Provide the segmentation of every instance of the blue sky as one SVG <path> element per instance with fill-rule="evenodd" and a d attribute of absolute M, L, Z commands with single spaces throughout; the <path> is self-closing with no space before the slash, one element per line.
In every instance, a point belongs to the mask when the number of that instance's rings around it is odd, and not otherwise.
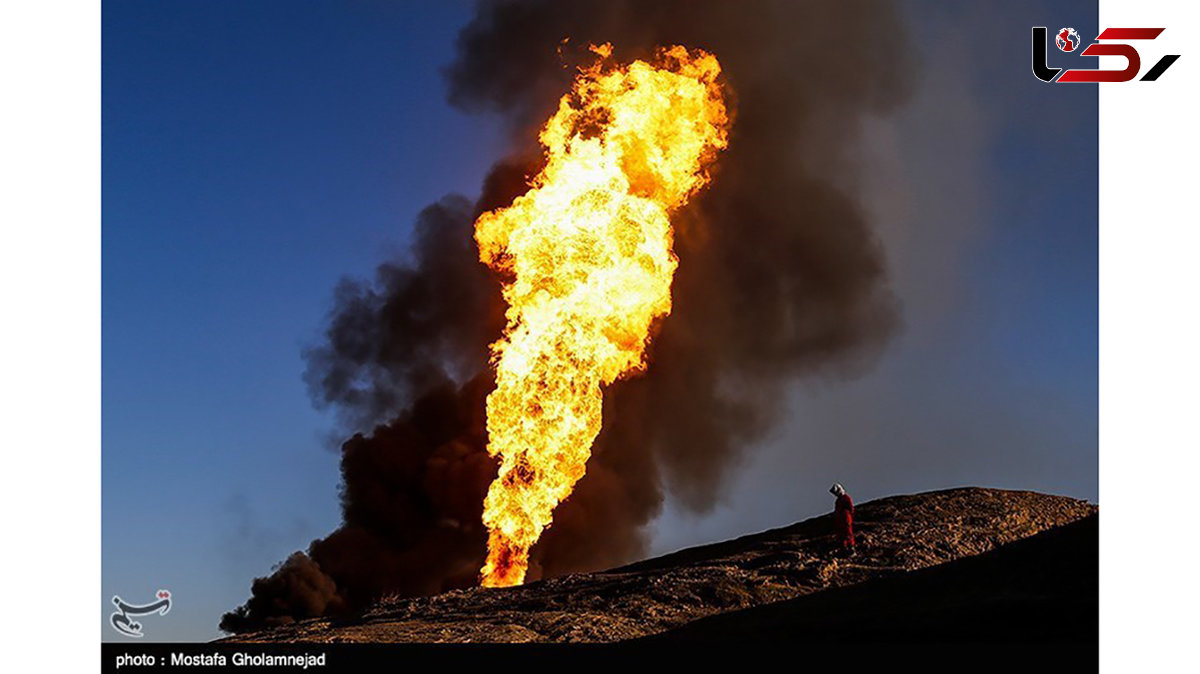
<path fill-rule="evenodd" d="M 471 13 L 468 3 L 314 2 L 286 7 L 279 3 L 124 0 L 105 3 L 103 19 L 103 618 L 114 593 L 135 604 L 167 587 L 176 598 L 170 616 L 145 621 L 152 640 L 195 640 L 216 637 L 219 615 L 246 599 L 250 579 L 337 525 L 337 455 L 329 449 L 330 418 L 312 409 L 302 379 L 301 349 L 317 340 L 338 278 L 369 275 L 377 263 L 403 254 L 412 218 L 424 205 L 450 191 L 474 195 L 489 164 L 503 154 L 505 142 L 495 119 L 465 115 L 447 106 L 439 68 L 451 59 L 455 34 Z M 1029 26 L 1046 24 L 1095 35 L 1095 4 L 1009 5 L 1002 10 L 948 10 L 931 3 L 905 3 L 925 64 L 918 95 L 896 118 L 872 122 L 864 161 L 874 168 L 865 183 L 905 310 L 906 328 L 872 372 L 856 382 L 797 382 L 790 420 L 748 458 L 719 508 L 699 519 L 668 508 L 656 526 L 656 552 L 810 517 L 826 507 L 825 483 L 840 479 L 860 498 L 962 484 L 1031 488 L 1096 500 L 1097 278 L 1095 87 L 1042 85 L 1028 72 Z M 902 437 L 904 450 L 881 462 L 878 447 Z"/>

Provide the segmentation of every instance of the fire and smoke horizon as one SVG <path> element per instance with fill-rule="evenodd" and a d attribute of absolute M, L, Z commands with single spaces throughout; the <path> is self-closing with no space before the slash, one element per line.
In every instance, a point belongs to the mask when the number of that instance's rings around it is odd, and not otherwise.
<path fill-rule="evenodd" d="M 670 286 L 678 262 L 672 248 L 671 214 L 708 181 L 707 166 L 727 143 L 728 118 L 718 77 L 721 68 L 714 55 L 676 45 L 659 51 L 653 64 L 638 60 L 625 67 L 611 64 L 611 44 L 590 47 L 599 60 L 585 68 L 539 136 L 546 151 L 546 164 L 528 191 L 507 207 L 484 213 L 475 224 L 481 260 L 505 278 L 503 295 L 510 308 L 505 336 L 493 345 L 497 388 L 487 398 L 488 454 L 500 458 L 499 474 L 488 491 L 482 520 L 489 530 L 488 553 L 481 580 L 483 586 L 510 586 L 524 582 L 530 550 L 553 520 L 553 512 L 584 475 L 593 442 L 602 427 L 602 387 L 647 366 L 645 353 L 653 322 L 670 313 Z"/>
<path fill-rule="evenodd" d="M 498 585 L 618 566 L 646 555 L 649 524 L 661 513 L 667 496 L 680 512 L 705 514 L 717 503 L 743 455 L 761 441 L 786 412 L 787 388 L 803 377 L 846 378 L 866 370 L 897 329 L 899 315 L 881 250 L 853 180 L 863 118 L 885 116 L 908 98 L 915 72 L 905 24 L 891 4 L 877 0 L 801 3 L 777 0 L 576 0 L 484 0 L 459 35 L 455 58 L 445 70 L 449 104 L 465 112 L 494 114 L 507 124 L 511 150 L 492 169 L 476 198 L 448 194 L 416 217 L 409 257 L 380 264 L 374 278 L 339 283 L 323 338 L 305 352 L 305 378 L 315 405 L 334 410 L 349 439 L 340 445 L 340 525 L 253 581 L 248 601 L 222 617 L 221 630 L 241 633 L 309 617 L 351 614 L 384 597 L 430 595 L 481 583 Z M 649 115 L 666 135 L 645 135 L 598 101 L 631 85 L 630 103 L 659 80 L 671 84 L 694 109 L 662 107 Z M 595 219 L 561 217 L 582 192 L 559 188 L 556 172 L 576 170 L 588 165 L 587 186 L 598 199 Z M 549 445 L 529 452 L 531 428 L 569 418 Z M 543 389 L 561 386 L 569 401 L 546 409 Z M 619 276 L 637 287 L 628 304 L 616 302 Z M 536 505 L 521 502 L 532 484 L 540 485 Z M 680 166 L 656 164 L 659 147 Z M 545 213 L 545 228 L 530 228 L 535 213 Z M 578 371 L 588 374 L 562 380 L 545 375 Z M 485 520 L 485 502 L 503 507 Z M 834 37 L 852 25 L 856 40 Z M 495 412 L 510 405 L 512 425 Z M 566 335 L 579 344 L 558 350 Z"/>

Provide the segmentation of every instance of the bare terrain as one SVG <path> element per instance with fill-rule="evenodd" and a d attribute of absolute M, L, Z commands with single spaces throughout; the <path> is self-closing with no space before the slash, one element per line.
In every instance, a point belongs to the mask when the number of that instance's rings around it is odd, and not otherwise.
<path fill-rule="evenodd" d="M 569 575 L 513 588 L 452 591 L 431 597 L 386 599 L 354 619 L 312 619 L 222 640 L 228 642 L 421 642 L 484 643 L 507 642 L 610 642 L 649 637 L 655 643 L 720 639 L 784 639 L 794 625 L 825 625 L 807 633 L 814 638 L 837 637 L 838 625 L 853 622 L 860 637 L 882 621 L 901 627 L 894 638 L 943 634 L 969 639 L 1064 604 L 1084 639 L 1093 630 L 1096 505 L 1069 498 L 1022 491 L 963 488 L 885 498 L 857 505 L 858 555 L 846 559 L 835 554 L 830 515 L 729 541 L 689 549 L 607 571 Z M 968 618 L 983 611 L 989 618 L 972 624 Z"/>

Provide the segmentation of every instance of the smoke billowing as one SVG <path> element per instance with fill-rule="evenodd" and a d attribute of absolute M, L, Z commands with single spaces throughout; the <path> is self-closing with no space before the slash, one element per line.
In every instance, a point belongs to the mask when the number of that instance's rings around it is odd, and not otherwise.
<path fill-rule="evenodd" d="M 710 50 L 721 61 L 732 95 L 734 119 L 729 148 L 718 160 L 712 184 L 675 218 L 677 256 L 672 313 L 657 328 L 646 373 L 614 385 L 605 393 L 604 424 L 586 473 L 532 553 L 531 579 L 627 562 L 644 551 L 643 526 L 657 514 L 667 493 L 687 508 L 701 513 L 713 505 L 738 458 L 778 419 L 784 386 L 799 375 L 850 375 L 869 363 L 898 324 L 895 302 L 887 287 L 883 255 L 847 181 L 861 117 L 885 113 L 905 99 L 911 76 L 904 27 L 891 5 L 858 0 L 825 3 L 601 0 L 570 2 L 485 2 L 459 37 L 457 58 L 446 70 L 450 102 L 467 110 L 498 113 L 510 120 L 517 152 L 494 168 L 476 202 L 448 196 L 419 215 L 411 260 L 381 266 L 374 281 L 339 286 L 325 341 L 309 353 L 307 379 L 316 403 L 335 408 L 356 434 L 341 447 L 343 526 L 254 583 L 249 602 L 223 619 L 222 630 L 240 631 L 314 615 L 335 615 L 387 594 L 426 594 L 473 584 L 486 551 L 481 502 L 497 467 L 485 451 L 484 399 L 491 388 L 486 347 L 499 336 L 504 320 L 498 282 L 478 260 L 471 233 L 477 213 L 510 203 L 536 168 L 535 131 L 567 88 L 590 43 L 611 42 L 620 61 L 647 56 L 659 45 L 681 44 Z"/>

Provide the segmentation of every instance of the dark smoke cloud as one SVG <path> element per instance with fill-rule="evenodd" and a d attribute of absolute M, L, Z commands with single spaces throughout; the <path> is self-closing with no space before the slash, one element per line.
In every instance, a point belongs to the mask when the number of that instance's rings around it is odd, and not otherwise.
<path fill-rule="evenodd" d="M 736 124 L 711 186 L 678 216 L 672 314 L 659 325 L 646 374 L 616 384 L 605 394 L 604 425 L 587 472 L 533 552 L 532 578 L 623 563 L 645 551 L 644 525 L 659 512 L 667 490 L 686 508 L 702 513 L 713 506 L 734 463 L 779 418 L 785 385 L 800 375 L 845 376 L 867 366 L 897 325 L 896 302 L 886 287 L 883 257 L 856 197 L 844 189 L 862 116 L 883 114 L 905 99 L 911 68 L 903 25 L 890 4 L 871 2 L 598 1 L 485 2 L 459 37 L 458 56 L 446 71 L 451 102 L 464 109 L 499 113 L 511 121 L 518 157 L 537 157 L 534 131 L 567 88 L 588 43 L 612 42 L 619 60 L 648 56 L 659 45 L 681 44 L 708 49 L 720 59 L 733 95 Z M 344 525 L 254 584 L 249 603 L 224 618 L 221 628 L 236 631 L 307 616 L 349 611 L 384 594 L 426 594 L 472 583 L 486 550 L 479 513 L 496 464 L 485 453 L 484 398 L 491 387 L 486 346 L 499 336 L 504 314 L 497 281 L 477 260 L 471 234 L 475 214 L 511 202 L 537 168 L 536 160 L 516 159 L 495 166 L 473 208 L 463 198 L 449 197 L 420 214 L 411 262 L 382 265 L 374 284 L 345 282 L 338 290 L 325 344 L 309 352 L 307 379 L 317 404 L 336 407 L 346 423 L 361 430 L 382 422 L 370 435 L 356 435 L 342 447 Z"/>
<path fill-rule="evenodd" d="M 470 378 L 487 358 L 487 347 L 504 323 L 499 287 L 479 262 L 474 244 L 472 204 L 462 197 L 449 196 L 421 211 L 414 226 L 414 261 L 380 265 L 374 285 L 345 279 L 335 290 L 334 310 L 327 331 L 325 344 L 306 353 L 309 366 L 305 376 L 311 395 L 318 406 L 335 406 L 349 428 L 369 428 L 388 419 L 414 399 L 449 378 Z"/>

